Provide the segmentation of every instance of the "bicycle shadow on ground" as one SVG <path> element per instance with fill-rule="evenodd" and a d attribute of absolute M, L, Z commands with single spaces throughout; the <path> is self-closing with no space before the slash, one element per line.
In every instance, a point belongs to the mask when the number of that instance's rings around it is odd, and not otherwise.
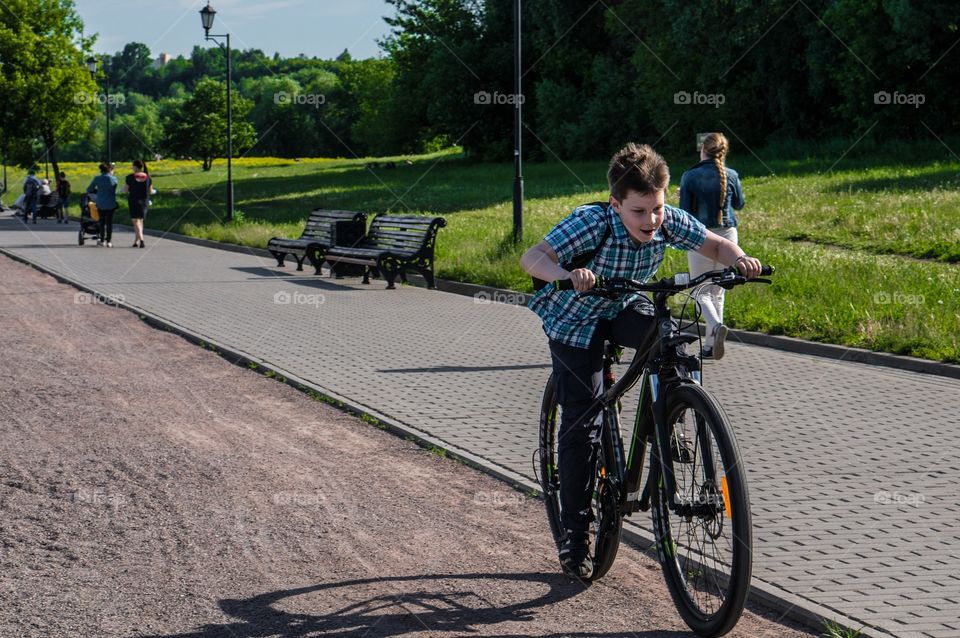
<path fill-rule="evenodd" d="M 483 636 L 483 628 L 507 622 L 537 623 L 537 610 L 574 597 L 584 591 L 585 587 L 558 573 L 471 574 L 404 576 L 348 580 L 266 593 L 246 599 L 224 599 L 218 602 L 223 613 L 238 620 L 229 623 L 206 625 L 194 632 L 178 634 L 161 634 L 166 638 L 251 638 L 264 637 L 305 638 L 313 636 L 362 637 L 391 637 L 423 632 L 432 636 Z M 542 595 L 503 605 L 493 603 L 470 587 L 472 583 L 481 580 L 494 581 L 498 590 L 512 581 L 527 586 L 538 585 Z M 538 624 L 530 627 L 535 633 L 497 633 L 498 637 L 535 635 L 556 638 L 687 638 L 692 634 L 672 631 L 536 633 L 542 626 Z M 325 613 L 315 614 L 286 610 L 303 609 L 310 604 L 330 610 Z"/>

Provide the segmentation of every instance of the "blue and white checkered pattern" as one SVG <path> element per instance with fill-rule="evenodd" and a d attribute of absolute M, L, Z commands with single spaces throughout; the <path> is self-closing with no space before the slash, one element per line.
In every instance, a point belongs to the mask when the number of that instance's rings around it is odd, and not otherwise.
<path fill-rule="evenodd" d="M 650 242 L 639 244 L 632 240 L 612 206 L 589 205 L 576 208 L 572 214 L 557 224 L 544 239 L 557 254 L 561 264 L 570 262 L 573 257 L 593 251 L 603 238 L 605 225 L 610 226 L 610 235 L 595 257 L 586 267 L 596 274 L 606 277 L 622 277 L 645 281 L 654 275 L 662 262 L 667 247 L 671 246 L 685 250 L 698 250 L 706 240 L 706 227 L 682 209 L 665 206 L 664 221 Z M 576 299 L 576 291 L 556 290 L 551 283 L 536 293 L 528 306 L 542 318 L 544 331 L 549 338 L 574 347 L 587 348 L 594 334 L 600 319 L 612 319 L 622 309 L 637 299 L 639 293 L 616 301 L 595 297 Z"/>

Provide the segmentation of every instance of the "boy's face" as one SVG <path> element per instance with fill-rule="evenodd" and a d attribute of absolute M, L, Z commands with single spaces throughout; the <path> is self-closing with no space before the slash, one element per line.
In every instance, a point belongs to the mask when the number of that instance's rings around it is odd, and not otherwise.
<path fill-rule="evenodd" d="M 664 218 L 664 190 L 661 189 L 650 193 L 643 194 L 630 189 L 622 200 L 618 200 L 611 195 L 610 202 L 619 215 L 624 226 L 633 240 L 639 243 L 646 243 L 652 240 L 654 233 L 660 228 Z"/>

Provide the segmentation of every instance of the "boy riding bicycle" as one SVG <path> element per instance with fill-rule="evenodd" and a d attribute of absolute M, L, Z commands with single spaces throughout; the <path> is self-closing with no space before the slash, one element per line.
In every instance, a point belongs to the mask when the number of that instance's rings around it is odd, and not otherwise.
<path fill-rule="evenodd" d="M 529 307 L 541 317 L 549 342 L 559 402 L 562 409 L 558 453 L 561 513 L 565 534 L 559 557 L 564 574 L 586 580 L 592 572 L 589 543 L 589 530 L 599 419 L 589 423 L 579 423 L 602 391 L 601 373 L 604 340 L 608 339 L 622 346 L 637 348 L 656 326 L 644 298 L 639 293 L 617 301 L 598 297 L 576 298 L 577 292 L 585 292 L 595 285 L 596 275 L 646 280 L 656 274 L 668 245 L 697 253 L 729 266 L 736 265 L 744 277 L 758 277 L 762 263 L 744 253 L 737 245 L 713 233 L 685 211 L 663 204 L 670 171 L 664 159 L 649 146 L 630 143 L 614 155 L 608 168 L 609 204 L 579 206 L 522 256 L 521 266 L 533 277 L 550 282 L 571 279 L 574 291 L 557 290 L 551 285 L 544 286 L 531 299 Z M 566 269 L 559 264 L 573 264 L 587 254 L 593 255 L 585 267 Z"/>

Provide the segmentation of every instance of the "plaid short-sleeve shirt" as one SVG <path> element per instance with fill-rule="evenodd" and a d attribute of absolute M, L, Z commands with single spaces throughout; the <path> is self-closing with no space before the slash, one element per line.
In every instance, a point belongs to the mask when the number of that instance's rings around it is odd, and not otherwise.
<path fill-rule="evenodd" d="M 557 254 L 561 264 L 570 262 L 573 257 L 594 251 L 603 238 L 606 225 L 611 230 L 604 244 L 586 267 L 596 274 L 606 277 L 620 277 L 646 281 L 657 272 L 668 246 L 689 250 L 699 250 L 706 238 L 706 227 L 682 209 L 665 206 L 663 223 L 650 242 L 639 244 L 633 241 L 612 206 L 589 205 L 576 208 L 572 214 L 557 224 L 544 239 Z M 625 307 L 637 299 L 639 293 L 616 301 L 595 297 L 576 299 L 576 291 L 556 290 L 551 284 L 544 287 L 533 296 L 528 305 L 543 320 L 543 329 L 549 338 L 574 347 L 587 348 L 596 330 L 599 319 L 612 319 Z"/>

